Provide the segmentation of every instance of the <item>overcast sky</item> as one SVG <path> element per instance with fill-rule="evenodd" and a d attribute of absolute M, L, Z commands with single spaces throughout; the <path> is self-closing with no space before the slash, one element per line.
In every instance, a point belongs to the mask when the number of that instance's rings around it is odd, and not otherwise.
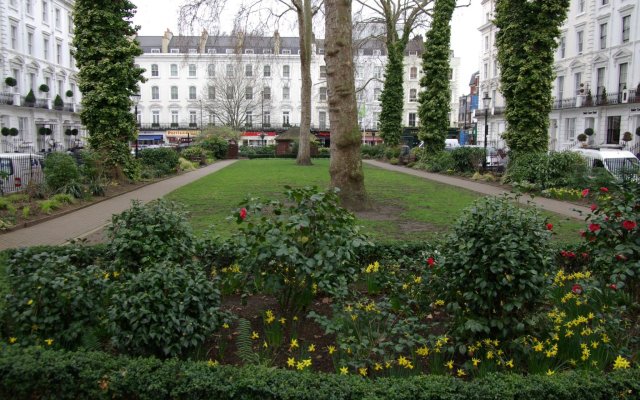
<path fill-rule="evenodd" d="M 460 95 L 469 92 L 468 84 L 471 74 L 479 70 L 479 60 L 481 39 L 478 29 L 481 23 L 481 0 L 471 0 L 471 6 L 458 8 L 454 13 L 452 25 L 452 46 L 455 56 L 461 58 L 460 66 L 461 76 L 459 80 L 458 92 Z M 177 13 L 178 7 L 182 0 L 132 0 L 138 9 L 133 23 L 142 26 L 138 34 L 146 36 L 161 36 L 168 27 L 173 33 L 178 33 L 177 22 Z M 467 4 L 469 0 L 458 0 L 458 4 Z M 230 30 L 231 26 L 222 26 L 221 30 Z M 281 33 L 295 35 L 294 31 Z"/>

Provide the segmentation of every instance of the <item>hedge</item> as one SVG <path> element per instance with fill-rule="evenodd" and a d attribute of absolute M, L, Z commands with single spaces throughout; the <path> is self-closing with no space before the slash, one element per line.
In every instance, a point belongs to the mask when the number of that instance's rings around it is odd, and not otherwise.
<path fill-rule="evenodd" d="M 210 366 L 207 362 L 169 360 L 163 362 L 153 358 L 137 358 L 119 357 L 97 352 L 80 353 L 31 348 L 5 347 L 0 353 L 0 398 L 23 399 L 148 399 L 152 400 L 171 399 L 310 399 L 314 400 L 331 399 L 399 399 L 528 399 L 577 399 L 586 400 L 624 398 L 636 398 L 640 392 L 640 369 L 618 371 L 608 374 L 578 372 L 558 373 L 552 376 L 522 376 L 514 374 L 493 374 L 469 382 L 446 376 L 420 376 L 405 378 L 384 378 L 372 380 L 353 375 L 346 376 L 306 372 L 297 372 L 265 367 Z"/>

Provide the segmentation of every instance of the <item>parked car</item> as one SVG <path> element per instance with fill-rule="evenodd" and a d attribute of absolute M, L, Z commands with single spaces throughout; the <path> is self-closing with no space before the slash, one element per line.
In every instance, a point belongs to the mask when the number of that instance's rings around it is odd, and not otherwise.
<path fill-rule="evenodd" d="M 44 178 L 43 168 L 44 166 L 44 156 L 36 154 L 22 153 L 0 153 L 0 194 L 14 193 L 23 190 L 28 186 L 30 182 L 37 183 L 41 183 Z"/>
<path fill-rule="evenodd" d="M 603 168 L 616 177 L 621 178 L 624 173 L 631 173 L 638 177 L 640 172 L 640 162 L 636 156 L 629 151 L 623 150 L 620 148 L 599 147 L 595 148 L 576 148 L 571 150 L 582 155 L 585 159 L 589 168 Z"/>

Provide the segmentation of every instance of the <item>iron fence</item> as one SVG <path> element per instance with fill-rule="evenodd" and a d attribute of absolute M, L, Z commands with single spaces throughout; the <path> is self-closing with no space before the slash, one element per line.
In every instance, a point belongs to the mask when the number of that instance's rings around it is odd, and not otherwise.
<path fill-rule="evenodd" d="M 34 184 L 42 183 L 44 179 L 44 156 L 36 154 L 10 153 L 0 154 L 0 195 L 4 195 L 18 192 L 26 189 L 29 185 Z"/>

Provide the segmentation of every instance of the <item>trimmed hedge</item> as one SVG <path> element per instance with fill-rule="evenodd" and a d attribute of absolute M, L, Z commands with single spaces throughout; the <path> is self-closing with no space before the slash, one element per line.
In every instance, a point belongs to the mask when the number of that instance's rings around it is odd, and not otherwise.
<path fill-rule="evenodd" d="M 561 373 L 551 376 L 524 376 L 513 374 L 493 374 L 468 382 L 448 376 L 421 376 L 405 378 L 383 378 L 375 380 L 364 379 L 355 375 L 343 376 L 339 375 L 289 371 L 263 367 L 210 366 L 205 362 L 169 360 L 163 362 L 154 358 L 139 358 L 117 357 L 98 352 L 79 353 L 29 348 L 5 347 L 0 353 L 0 398 L 23 399 L 148 399 L 152 400 L 171 399 L 313 399 L 365 399 L 369 400 L 432 399 L 576 399 L 587 400 L 625 398 L 637 398 L 640 393 L 640 369 L 618 371 L 608 374 L 577 372 Z"/>

